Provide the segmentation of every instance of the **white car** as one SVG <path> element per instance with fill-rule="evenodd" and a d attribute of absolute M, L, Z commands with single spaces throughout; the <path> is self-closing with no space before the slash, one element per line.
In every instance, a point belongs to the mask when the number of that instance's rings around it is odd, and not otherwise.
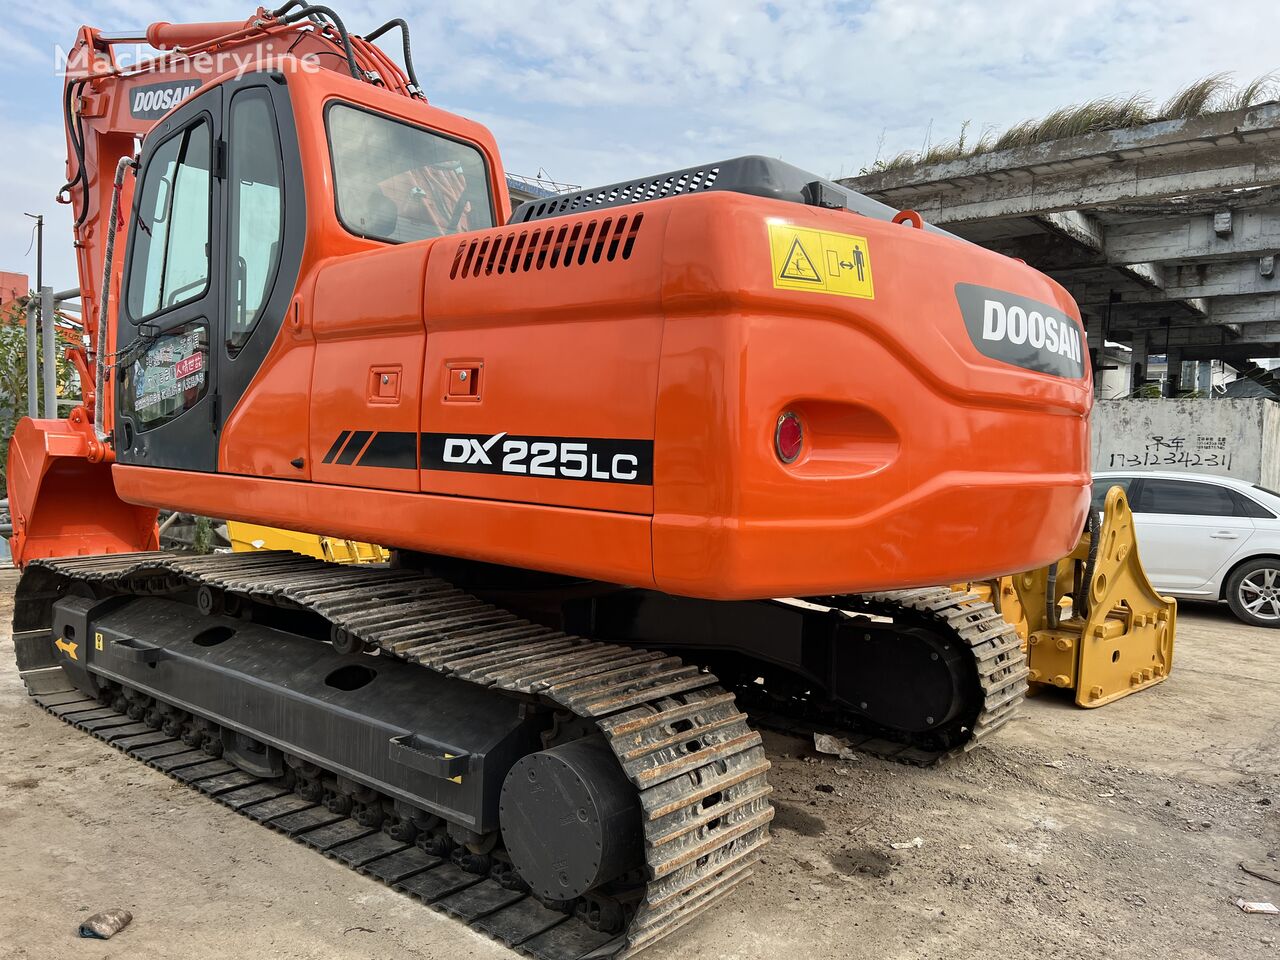
<path fill-rule="evenodd" d="M 1117 484 L 1126 490 L 1135 521 L 1140 558 L 1153 585 L 1159 592 L 1184 598 L 1227 602 L 1237 617 L 1250 625 L 1280 628 L 1280 493 L 1238 479 L 1202 474 L 1159 471 L 1110 471 L 1094 473 L 1093 507 L 1100 512 L 1108 489 Z"/>

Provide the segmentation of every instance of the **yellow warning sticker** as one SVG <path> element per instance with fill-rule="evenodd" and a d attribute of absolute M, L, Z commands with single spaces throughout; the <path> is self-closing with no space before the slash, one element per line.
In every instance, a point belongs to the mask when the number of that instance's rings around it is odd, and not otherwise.
<path fill-rule="evenodd" d="M 868 241 L 865 237 L 799 227 L 772 222 L 768 224 L 774 288 L 825 293 L 867 299 L 874 299 L 874 291 Z"/>
<path fill-rule="evenodd" d="M 95 632 L 95 651 L 103 651 L 104 647 L 104 639 L 102 633 L 98 632 Z"/>

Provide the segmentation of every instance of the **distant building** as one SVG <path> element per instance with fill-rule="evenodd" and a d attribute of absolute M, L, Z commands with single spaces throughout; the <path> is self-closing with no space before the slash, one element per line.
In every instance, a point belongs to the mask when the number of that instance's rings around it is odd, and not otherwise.
<path fill-rule="evenodd" d="M 578 185 L 562 183 L 543 177 L 526 177 L 508 173 L 506 178 L 513 210 L 528 201 L 547 198 L 555 195 L 580 189 Z"/>
<path fill-rule="evenodd" d="M 13 301 L 27 296 L 30 292 L 29 279 L 27 275 L 22 273 L 0 271 L 0 310 L 4 309 Z"/>

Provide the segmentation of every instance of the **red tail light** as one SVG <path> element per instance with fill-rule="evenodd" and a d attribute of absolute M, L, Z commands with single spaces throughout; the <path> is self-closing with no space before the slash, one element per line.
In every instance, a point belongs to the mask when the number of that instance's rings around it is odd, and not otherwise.
<path fill-rule="evenodd" d="M 780 460 L 784 463 L 790 464 L 798 458 L 803 446 L 803 430 L 801 422 L 798 416 L 791 412 L 785 412 L 778 419 L 775 431 L 775 450 Z"/>

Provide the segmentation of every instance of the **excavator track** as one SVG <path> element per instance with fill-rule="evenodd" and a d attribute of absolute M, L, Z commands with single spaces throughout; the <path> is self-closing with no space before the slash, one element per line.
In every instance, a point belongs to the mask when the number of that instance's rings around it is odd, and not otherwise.
<path fill-rule="evenodd" d="M 932 766 L 977 747 L 1014 717 L 1027 694 L 1029 670 L 1017 631 L 988 603 L 974 594 L 942 586 L 858 595 L 843 595 L 809 598 L 811 603 L 854 615 L 866 614 L 893 619 L 897 626 L 921 625 L 950 637 L 970 654 L 976 681 L 970 695 L 974 708 L 944 731 L 917 734 L 868 724 L 860 714 L 812 702 L 753 695 L 754 684 L 739 685 L 739 696 L 755 726 L 809 739 L 817 731 L 844 739 L 851 749 L 908 765 Z"/>
<path fill-rule="evenodd" d="M 189 556 L 160 552 L 31 562 L 18 589 L 14 634 L 22 668 L 24 652 L 54 642 L 47 625 L 42 636 L 33 624 L 57 597 L 85 587 L 107 595 L 164 596 L 197 590 L 201 605 L 234 599 L 318 614 L 330 623 L 334 644 L 354 644 L 458 680 L 551 705 L 595 726 L 605 739 L 638 797 L 642 820 L 644 884 L 624 931 L 598 929 L 588 910 L 559 911 L 494 876 L 478 874 L 296 794 L 282 780 L 254 776 L 73 688 L 54 655 L 21 671 L 29 691 L 45 710 L 248 816 L 468 923 L 474 928 L 540 960 L 628 957 L 699 915 L 749 876 L 767 840 L 772 815 L 762 742 L 713 675 L 665 654 L 565 635 L 480 601 L 444 580 L 413 570 L 339 566 L 289 553 Z"/>

